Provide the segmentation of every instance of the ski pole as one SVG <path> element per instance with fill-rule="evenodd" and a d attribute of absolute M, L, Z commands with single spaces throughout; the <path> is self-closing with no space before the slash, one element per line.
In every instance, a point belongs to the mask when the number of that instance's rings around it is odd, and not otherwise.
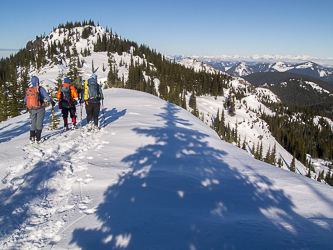
<path fill-rule="evenodd" d="M 102 108 L 103 120 L 104 128 L 105 126 L 105 120 L 104 109 L 103 98 L 102 100 Z"/>
<path fill-rule="evenodd" d="M 82 133 L 81 129 L 82 131 L 82 103 L 80 99 L 80 130 Z"/>
<path fill-rule="evenodd" d="M 52 126 L 51 129 L 51 138 L 53 135 L 53 130 L 55 126 L 54 121 L 54 106 L 52 106 L 51 113 Z"/>

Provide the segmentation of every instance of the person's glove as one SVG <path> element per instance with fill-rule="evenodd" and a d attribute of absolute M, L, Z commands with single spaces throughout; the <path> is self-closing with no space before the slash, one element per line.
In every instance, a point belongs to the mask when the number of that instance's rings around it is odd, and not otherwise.
<path fill-rule="evenodd" d="M 52 105 L 53 108 L 56 104 L 53 100 Z"/>

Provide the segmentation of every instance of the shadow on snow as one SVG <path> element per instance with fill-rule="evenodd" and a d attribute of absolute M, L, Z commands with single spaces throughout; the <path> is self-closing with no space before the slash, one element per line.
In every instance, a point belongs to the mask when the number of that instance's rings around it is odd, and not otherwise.
<path fill-rule="evenodd" d="M 108 188 L 104 194 L 104 202 L 99 205 L 95 214 L 103 225 L 99 228 L 91 229 L 79 228 L 74 231 L 71 243 L 75 243 L 83 249 L 115 249 L 120 248 L 137 249 L 254 249 L 327 248 L 333 230 L 324 228 L 299 215 L 293 210 L 294 206 L 283 190 L 276 189 L 272 181 L 256 172 L 254 167 L 247 165 L 242 167 L 251 174 L 251 179 L 223 160 L 228 153 L 209 146 L 205 140 L 209 135 L 193 130 L 189 122 L 176 116 L 180 108 L 168 103 L 163 113 L 157 116 L 165 121 L 165 126 L 146 129 L 134 129 L 138 134 L 155 138 L 155 143 L 138 148 L 135 153 L 124 158 L 122 162 L 130 164 L 131 171 L 120 178 L 118 183 Z M 280 218 L 280 224 L 265 215 L 263 211 L 275 211 L 275 216 Z"/>
<path fill-rule="evenodd" d="M 52 199 L 49 198 L 55 190 L 51 188 L 46 188 L 48 181 L 57 175 L 61 176 L 67 172 L 72 171 L 69 166 L 66 166 L 57 159 L 51 159 L 43 160 L 44 154 L 40 149 L 30 147 L 29 149 L 37 152 L 41 158 L 35 163 L 27 161 L 25 165 L 26 170 L 24 174 L 15 177 L 9 180 L 6 178 L 2 180 L 8 186 L 0 190 L 0 239 L 3 240 L 9 235 L 19 231 L 19 235 L 17 239 L 12 238 L 8 240 L 14 240 L 19 247 L 19 240 L 24 238 L 31 231 L 31 227 L 35 226 L 35 220 L 42 224 L 41 219 L 36 211 L 53 206 Z M 60 153 L 59 152 L 54 154 L 60 154 L 60 158 L 69 161 L 71 156 L 66 153 L 68 152 Z M 71 152 L 75 154 L 78 152 L 74 150 Z"/>

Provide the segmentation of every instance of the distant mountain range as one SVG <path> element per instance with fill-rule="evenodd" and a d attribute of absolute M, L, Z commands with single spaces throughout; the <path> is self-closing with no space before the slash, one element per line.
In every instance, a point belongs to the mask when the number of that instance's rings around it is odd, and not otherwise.
<path fill-rule="evenodd" d="M 300 74 L 312 77 L 333 83 L 333 67 L 326 67 L 319 64 L 317 62 L 321 62 L 327 65 L 332 65 L 331 60 L 318 59 L 304 56 L 302 57 L 285 57 L 271 56 L 256 58 L 258 57 L 221 57 L 217 56 L 213 57 L 197 56 L 190 56 L 189 58 L 204 62 L 216 69 L 217 69 L 235 76 L 243 77 L 254 73 L 265 72 L 284 72 Z M 174 58 L 178 61 L 182 60 L 187 57 L 181 56 L 175 56 Z M 316 62 L 312 61 L 303 61 L 306 59 L 314 59 Z M 276 60 L 281 59 L 281 62 Z"/>
<path fill-rule="evenodd" d="M 322 79 L 332 76 L 332 69 L 323 67 L 312 62 L 308 62 L 300 64 L 274 63 L 261 63 L 250 65 L 244 62 L 240 62 L 231 66 L 231 61 L 229 66 L 224 65 L 224 66 L 217 69 L 216 65 L 210 65 L 197 59 L 187 57 L 177 61 L 181 64 L 187 67 L 192 68 L 196 71 L 204 71 L 213 73 L 218 70 L 240 77 L 257 87 L 263 87 L 270 90 L 273 93 L 284 103 L 288 105 L 310 106 L 319 111 L 327 111 L 327 115 L 331 116 L 331 111 L 333 107 L 333 83 L 323 80 Z M 219 66 L 223 65 L 220 61 Z"/>
<path fill-rule="evenodd" d="M 299 74 L 317 78 L 326 81 L 333 83 L 333 69 L 331 68 L 324 67 L 318 64 L 308 61 L 310 62 L 306 62 L 298 64 L 288 64 L 283 62 L 271 63 L 259 63 L 254 65 L 250 65 L 244 62 L 240 62 L 225 71 L 226 72 L 233 75 L 243 77 L 254 73 L 265 72 L 283 72 Z M 217 65 L 211 65 L 213 67 L 216 69 Z M 221 69 L 222 71 L 222 66 Z"/>
<path fill-rule="evenodd" d="M 331 94 L 333 91 L 333 84 L 313 77 L 298 74 L 294 73 L 284 72 L 258 72 L 260 73 L 255 73 L 242 77 L 247 81 L 256 86 L 263 86 L 271 90 L 275 94 L 277 95 L 282 102 L 288 104 L 304 106 L 315 105 L 320 105 L 317 109 L 330 111 L 333 107 L 333 95 Z"/>

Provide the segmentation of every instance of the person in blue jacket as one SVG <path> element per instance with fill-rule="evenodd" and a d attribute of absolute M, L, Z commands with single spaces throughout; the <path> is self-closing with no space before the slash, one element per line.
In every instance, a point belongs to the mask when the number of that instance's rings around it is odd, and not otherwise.
<path fill-rule="evenodd" d="M 55 102 L 50 98 L 45 89 L 41 86 L 39 86 L 39 80 L 38 77 L 34 76 L 31 79 L 31 86 L 35 88 L 39 87 L 39 97 L 40 107 L 35 108 L 33 109 L 29 109 L 29 110 L 31 117 L 30 138 L 30 143 L 35 143 L 35 142 L 39 144 L 41 141 L 41 137 L 45 112 L 45 107 L 44 98 L 45 98 L 50 102 L 51 102 L 53 107 L 55 106 Z M 27 105 L 27 94 L 24 99 L 25 104 Z"/>
<path fill-rule="evenodd" d="M 87 118 L 87 131 L 89 131 L 93 130 L 97 132 L 99 130 L 98 125 L 98 118 L 100 110 L 101 102 L 101 100 L 105 100 L 104 99 L 101 87 L 97 82 L 97 75 L 93 74 L 89 80 L 88 78 L 87 88 L 87 95 L 82 95 L 83 100 L 82 98 L 81 102 L 85 102 Z M 90 90 L 90 86 L 97 86 L 97 93 L 96 91 L 92 91 Z M 92 93 L 90 92 L 95 92 L 95 96 L 91 97 L 90 97 L 88 93 Z"/>

